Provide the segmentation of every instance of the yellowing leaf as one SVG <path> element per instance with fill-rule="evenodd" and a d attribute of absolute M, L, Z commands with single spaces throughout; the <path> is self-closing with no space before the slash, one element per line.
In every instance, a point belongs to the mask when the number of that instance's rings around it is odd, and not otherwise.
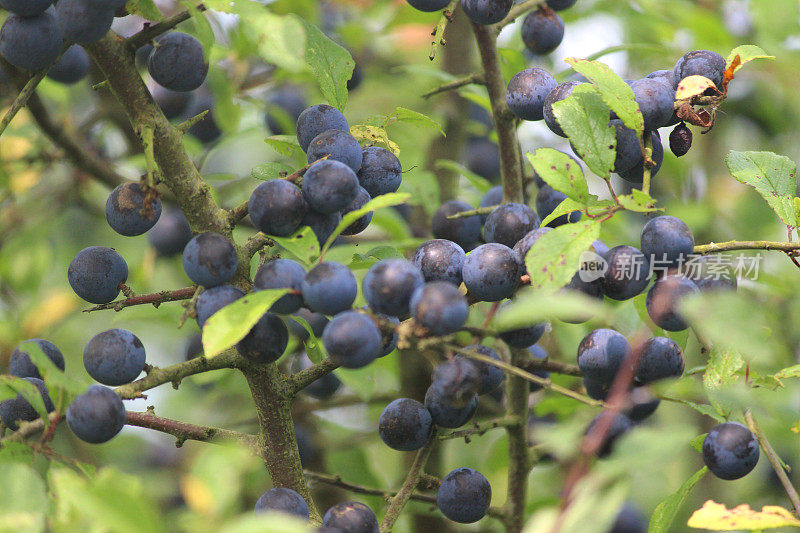
<path fill-rule="evenodd" d="M 351 134 L 361 143 L 372 145 L 376 144 L 381 145 L 389 150 L 397 156 L 400 152 L 399 146 L 394 142 L 390 140 L 385 129 L 379 127 L 366 125 L 356 125 L 351 128 Z"/>
<path fill-rule="evenodd" d="M 12 174 L 10 181 L 10 188 L 13 192 L 18 194 L 23 193 L 33 187 L 39 182 L 40 176 L 39 172 L 32 169 L 27 169 L 29 170 L 17 171 Z"/>
<path fill-rule="evenodd" d="M 28 312 L 22 324 L 22 328 L 26 337 L 33 337 L 40 334 L 50 327 L 60 322 L 78 306 L 78 301 L 71 291 L 61 290 L 51 294 Z"/>
<path fill-rule="evenodd" d="M 716 85 L 708 78 L 698 75 L 694 75 L 684 78 L 679 84 L 675 96 L 676 100 L 688 100 L 695 96 L 702 95 L 709 87 L 717 89 Z"/>
<path fill-rule="evenodd" d="M 759 530 L 793 526 L 800 527 L 800 520 L 793 516 L 791 512 L 779 506 L 764 506 L 760 512 L 752 510 L 746 503 L 729 510 L 724 504 L 717 503 L 709 499 L 703 506 L 692 514 L 688 521 L 687 525 L 694 528 L 716 531 L 743 530 Z"/>
<path fill-rule="evenodd" d="M 24 157 L 29 151 L 32 148 L 33 144 L 30 139 L 18 136 L 4 136 L 3 141 L 2 149 L 0 152 L 4 159 L 15 160 Z"/>
<path fill-rule="evenodd" d="M 214 509 L 214 503 L 212 494 L 208 487 L 198 477 L 191 475 L 187 475 L 180 479 L 181 494 L 189 507 L 196 512 L 203 515 L 211 515 Z"/>

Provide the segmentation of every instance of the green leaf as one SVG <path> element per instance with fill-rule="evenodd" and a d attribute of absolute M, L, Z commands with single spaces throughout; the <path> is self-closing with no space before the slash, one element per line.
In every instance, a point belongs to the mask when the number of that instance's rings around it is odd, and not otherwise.
<path fill-rule="evenodd" d="M 623 122 L 629 128 L 641 135 L 644 127 L 643 116 L 634 98 L 634 94 L 630 86 L 609 67 L 602 62 L 573 58 L 568 58 L 564 61 L 571 65 L 573 69 L 581 74 L 591 81 L 605 103 Z"/>
<path fill-rule="evenodd" d="M 32 362 L 36 365 L 43 379 L 47 386 L 50 397 L 58 411 L 62 412 L 75 396 L 82 394 L 85 390 L 85 385 L 75 380 L 55 365 L 49 357 L 44 353 L 36 342 L 30 341 L 22 343 Z M 49 419 L 45 417 L 45 423 L 49 423 Z"/>
<path fill-rule="evenodd" d="M 702 434 L 696 437 L 690 442 L 690 446 L 700 453 L 702 453 L 702 446 L 706 436 L 707 436 L 707 432 Z"/>
<path fill-rule="evenodd" d="M 525 261 L 527 270 L 531 277 L 531 286 L 535 289 L 554 291 L 567 284 L 580 267 L 580 257 L 582 253 L 589 249 L 593 242 L 599 238 L 600 228 L 600 222 L 589 220 L 561 226 L 543 235 L 531 249 L 528 253 Z"/>
<path fill-rule="evenodd" d="M 287 237 L 282 237 L 270 236 L 275 242 L 299 261 L 307 266 L 311 264 L 313 259 L 319 256 L 320 250 L 318 241 L 312 229 L 306 226 L 301 228 L 294 235 Z"/>
<path fill-rule="evenodd" d="M 589 199 L 588 186 L 582 170 L 574 160 L 566 154 L 551 148 L 540 148 L 532 154 L 526 154 L 537 174 L 554 189 L 563 193 L 582 206 L 587 206 Z"/>
<path fill-rule="evenodd" d="M 15 398 L 20 394 L 32 406 L 39 416 L 44 421 L 45 427 L 49 427 L 50 421 L 41 395 L 37 387 L 30 382 L 22 378 L 5 375 L 0 375 L 0 401 Z"/>
<path fill-rule="evenodd" d="M 800 220 L 794 207 L 794 198 L 797 194 L 796 171 L 796 164 L 789 158 L 769 152 L 742 152 L 732 151 L 726 156 L 725 161 L 731 175 L 740 182 L 756 189 L 762 196 L 786 225 L 793 228 L 800 226 Z"/>
<path fill-rule="evenodd" d="M 735 73 L 737 71 L 746 63 L 756 59 L 767 59 L 774 60 L 776 56 L 770 56 L 759 47 L 754 45 L 740 45 L 731 51 L 727 58 L 726 64 L 726 68 L 730 68 L 734 59 L 738 55 L 740 59 L 740 63 L 734 70 Z"/>
<path fill-rule="evenodd" d="M 539 290 L 526 291 L 502 307 L 494 318 L 493 325 L 495 330 L 499 332 L 514 330 L 552 320 L 580 320 L 585 319 L 587 315 L 600 315 L 604 305 L 596 300 L 574 291 L 570 291 L 554 293 L 543 293 Z"/>
<path fill-rule="evenodd" d="M 198 9 L 198 3 L 192 0 L 181 0 L 180 4 L 190 13 L 195 37 L 199 40 L 203 47 L 204 53 L 207 59 L 216 39 L 210 23 L 206 17 L 206 11 Z"/>
<path fill-rule="evenodd" d="M 442 136 L 446 136 L 445 132 L 440 124 L 426 115 L 403 107 L 397 107 L 392 114 L 389 115 L 386 120 L 386 126 L 394 122 L 401 123 L 405 123 L 431 129 L 437 130 Z"/>
<path fill-rule="evenodd" d="M 256 16 L 251 14 L 247 19 L 248 27 L 254 31 L 259 53 L 266 62 L 271 63 L 289 72 L 300 73 L 307 70 L 306 55 L 306 37 L 303 22 L 294 17 L 277 15 L 265 10 Z"/>
<path fill-rule="evenodd" d="M 342 220 L 328 239 L 321 251 L 320 256 L 321 258 L 330 247 L 338 236 L 349 226 L 364 215 L 378 209 L 403 204 L 412 196 L 408 193 L 391 193 L 379 196 L 371 200 L 360 209 L 350 212 L 343 216 Z"/>
<path fill-rule="evenodd" d="M 265 532 L 274 533 L 312 533 L 312 529 L 308 522 L 284 513 L 278 512 L 269 512 L 265 513 L 253 514 L 238 517 L 226 523 L 218 530 L 218 533 L 261 533 Z"/>
<path fill-rule="evenodd" d="M 202 333 L 202 340 L 205 357 L 213 357 L 234 345 L 246 336 L 252 328 L 278 299 L 287 293 L 289 289 L 273 289 L 250 293 L 219 310 L 206 321 Z"/>
<path fill-rule="evenodd" d="M 745 365 L 745 361 L 740 354 L 722 349 L 712 348 L 710 352 L 705 372 L 703 375 L 703 384 L 707 389 L 718 390 L 724 385 L 734 382 L 738 379 L 738 371 Z"/>
<path fill-rule="evenodd" d="M 669 400 L 683 404 L 706 416 L 708 416 L 720 423 L 727 421 L 715 408 L 707 404 L 700 404 L 686 400 L 674 398 L 670 398 Z"/>
<path fill-rule="evenodd" d="M 66 468 L 51 468 L 49 475 L 49 484 L 54 496 L 53 499 L 59 510 L 54 514 L 59 523 L 54 531 L 91 531 L 96 529 L 97 524 L 102 524 L 102 531 L 117 533 L 162 533 L 175 530 L 174 524 L 170 524 L 158 513 L 158 508 L 140 479 L 111 468 L 100 469 L 95 476 L 87 477 Z"/>
<path fill-rule="evenodd" d="M 290 166 L 285 164 L 272 162 L 266 162 L 268 163 L 263 163 L 256 166 L 251 170 L 251 177 L 260 180 L 265 181 L 284 177 L 293 173 L 294 169 Z"/>
<path fill-rule="evenodd" d="M 0 500 L 0 531 L 20 533 L 38 533 L 45 530 L 45 520 L 49 505 L 45 484 L 38 472 L 31 467 L 20 462 L 0 463 L 0 484 L 3 488 L 3 496 Z"/>
<path fill-rule="evenodd" d="M 161 21 L 164 17 L 152 0 L 130 0 L 126 3 L 126 7 L 130 14 L 137 15 L 151 21 Z"/>
<path fill-rule="evenodd" d="M 800 377 L 800 364 L 794 365 L 783 369 L 778 372 L 774 375 L 775 378 L 780 380 L 781 379 L 795 378 Z"/>
<path fill-rule="evenodd" d="M 302 151 L 295 136 L 289 135 L 278 135 L 269 137 L 264 141 L 277 152 L 288 157 L 294 156 Z"/>
<path fill-rule="evenodd" d="M 668 497 L 658 505 L 651 516 L 648 533 L 664 533 L 672 531 L 671 525 L 678 511 L 686 500 L 689 494 L 694 487 L 704 476 L 708 472 L 708 468 L 704 466 L 686 481 L 681 486 L 677 491 Z"/>
<path fill-rule="evenodd" d="M 657 201 L 648 194 L 645 193 L 639 189 L 633 189 L 632 193 L 628 195 L 619 196 L 618 199 L 621 205 L 627 210 L 635 212 L 652 212 L 660 210 L 656 205 Z"/>
<path fill-rule="evenodd" d="M 347 103 L 348 96 L 347 83 L 352 76 L 355 63 L 350 53 L 344 48 L 332 40 L 314 25 L 299 17 L 295 18 L 305 27 L 306 37 L 305 60 L 311 68 L 320 87 L 322 93 L 332 106 L 343 111 Z"/>
<path fill-rule="evenodd" d="M 569 98 L 553 104 L 553 111 L 559 124 L 567 135 L 571 143 L 578 154 L 591 170 L 604 179 L 608 178 L 613 170 L 616 153 L 616 132 L 609 120 L 609 108 L 603 101 L 598 91 L 592 85 L 584 84 L 576 87 Z"/>
<path fill-rule="evenodd" d="M 459 174 L 469 181 L 471 185 L 483 195 L 487 193 L 494 185 L 484 178 L 476 174 L 468 169 L 463 165 L 457 162 L 450 160 L 436 160 L 435 167 L 437 170 L 441 169 L 448 170 L 456 174 Z"/>

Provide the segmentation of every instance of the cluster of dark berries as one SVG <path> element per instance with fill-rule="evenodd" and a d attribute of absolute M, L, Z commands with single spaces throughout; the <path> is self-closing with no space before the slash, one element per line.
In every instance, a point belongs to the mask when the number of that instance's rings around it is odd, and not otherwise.
<path fill-rule="evenodd" d="M 11 64 L 22 70 L 36 72 L 51 66 L 47 77 L 62 83 L 74 83 L 85 77 L 88 72 L 90 63 L 88 56 L 81 46 L 87 46 L 101 39 L 109 30 L 118 10 L 124 7 L 125 0 L 102 2 L 87 0 L 61 0 L 53 7 L 53 0 L 3 0 L 0 5 L 11 13 L 0 30 L 0 55 Z M 73 45 L 68 47 L 62 56 L 62 49 L 67 45 Z"/>
<path fill-rule="evenodd" d="M 628 82 L 643 116 L 645 133 L 652 143 L 652 158 L 655 165 L 651 170 L 653 176 L 658 172 L 663 161 L 664 151 L 658 129 L 662 127 L 676 125 L 669 139 L 672 152 L 679 157 L 686 154 L 691 146 L 692 134 L 684 122 L 679 119 L 675 111 L 675 95 L 680 81 L 689 76 L 700 75 L 710 79 L 719 88 L 722 84 L 726 63 L 722 56 L 712 51 L 698 50 L 687 53 L 680 59 L 672 70 L 661 70 L 650 73 L 645 78 Z M 517 73 L 509 83 L 507 91 L 507 102 L 512 112 L 521 119 L 529 121 L 544 120 L 552 132 L 563 137 L 567 137 L 553 112 L 553 104 L 569 97 L 581 81 L 568 81 L 558 85 L 551 74 L 540 68 L 530 68 Z M 610 123 L 616 129 L 616 156 L 613 171 L 630 183 L 642 183 L 644 162 L 638 137 L 635 132 L 624 125 L 621 120 L 612 116 Z M 527 17 L 538 17 L 541 10 Z"/>
<path fill-rule="evenodd" d="M 113 329 L 96 335 L 87 345 L 84 352 L 84 366 L 91 376 L 101 383 L 114 386 L 130 382 L 140 374 L 145 364 L 145 352 L 140 340 L 126 330 Z M 66 421 L 72 432 L 83 441 L 90 443 L 103 443 L 117 435 L 125 424 L 126 412 L 120 396 L 109 388 L 99 385 L 91 385 L 86 392 L 74 398 L 66 410 Z M 39 367 L 33 362 L 26 344 L 35 343 L 57 371 L 65 371 L 65 362 L 62 352 L 51 342 L 41 339 L 31 339 L 14 348 L 9 363 L 9 374 L 24 379 L 35 386 L 41 395 L 47 412 L 52 412 L 55 408 Z M 0 405 L 0 418 L 9 429 L 16 430 L 19 423 L 35 420 L 40 416 L 24 396 L 20 394 L 15 398 L 3 401 Z"/>
<path fill-rule="evenodd" d="M 290 180 L 273 180 L 262 183 L 253 191 L 248 204 L 250 217 L 256 228 L 269 235 L 289 236 L 302 226 L 310 226 L 320 243 L 324 244 L 341 221 L 343 215 L 361 208 L 374 197 L 397 191 L 402 179 L 402 170 L 399 160 L 391 151 L 378 147 L 363 148 L 351 134 L 347 120 L 339 110 L 327 105 L 314 105 L 302 111 L 298 116 L 296 128 L 298 142 L 307 155 L 308 167 L 303 176 L 300 188 Z M 346 228 L 343 235 L 354 235 L 366 230 L 373 216 L 367 213 Z"/>

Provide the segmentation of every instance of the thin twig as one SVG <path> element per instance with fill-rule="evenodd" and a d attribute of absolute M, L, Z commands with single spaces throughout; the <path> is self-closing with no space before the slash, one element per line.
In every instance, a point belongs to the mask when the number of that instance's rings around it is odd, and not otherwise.
<path fill-rule="evenodd" d="M 444 433 L 437 436 L 438 440 L 445 440 L 461 438 L 465 438 L 466 442 L 469 442 L 471 437 L 476 435 L 481 436 L 491 429 L 503 428 L 518 422 L 515 417 L 506 416 L 482 422 L 473 422 L 472 427 L 465 429 Z"/>
<path fill-rule="evenodd" d="M 233 442 L 244 445 L 251 449 L 256 455 L 260 455 L 259 436 L 237 432 L 230 430 L 213 427 L 195 425 L 157 416 L 149 412 L 133 412 L 129 411 L 126 415 L 126 424 L 150 429 L 176 436 L 176 446 L 180 448 L 186 440 L 192 440 L 204 442 Z"/>
<path fill-rule="evenodd" d="M 447 219 L 456 219 L 465 218 L 478 215 L 484 215 L 489 214 L 499 206 L 495 206 L 481 207 L 474 209 L 466 211 L 459 212 L 454 214 L 447 217 Z"/>
<path fill-rule="evenodd" d="M 437 52 L 440 46 L 445 46 L 444 32 L 448 24 L 453 21 L 454 14 L 458 4 L 458 0 L 452 0 L 448 6 L 444 9 L 436 27 L 434 29 L 431 34 L 433 38 L 431 46 L 431 51 L 428 58 L 432 61 L 435 59 Z"/>
<path fill-rule="evenodd" d="M 414 461 L 411 466 L 404 482 L 399 492 L 392 498 L 389 506 L 380 525 L 380 533 L 390 533 L 403 508 L 417 487 L 423 469 L 429 457 L 436 439 L 436 430 L 434 427 L 426 444 L 418 451 Z"/>
<path fill-rule="evenodd" d="M 161 303 L 191 299 L 195 293 L 198 287 L 187 287 L 182 289 L 161 291 L 156 293 L 134 296 L 129 298 L 95 306 L 84 310 L 84 312 L 88 313 L 96 311 L 112 309 L 118 311 L 131 306 L 150 304 L 157 308 Z"/>
<path fill-rule="evenodd" d="M 395 392 L 387 392 L 389 393 L 378 394 L 365 398 L 355 395 L 344 395 L 335 397 L 331 399 L 311 402 L 307 401 L 293 408 L 293 415 L 302 415 L 318 411 L 360 405 L 381 404 L 385 404 L 397 398 L 398 394 Z"/>
<path fill-rule="evenodd" d="M 761 448 L 766 455 L 775 472 L 786 492 L 792 504 L 795 516 L 800 516 L 800 498 L 796 490 L 789 479 L 783 466 L 783 463 L 777 455 L 765 435 L 760 428 L 754 418 L 751 411 L 747 410 L 744 415 L 746 423 L 757 439 Z"/>
<path fill-rule="evenodd" d="M 391 500 L 396 494 L 389 491 L 386 491 L 344 481 L 339 475 L 333 475 L 305 470 L 304 473 L 309 480 L 329 485 L 338 487 L 353 493 L 377 496 L 381 497 L 387 501 Z M 435 495 L 428 494 L 412 493 L 408 499 L 428 503 L 435 505 L 437 500 Z M 502 518 L 504 514 L 503 510 L 495 507 L 491 507 L 486 514 L 498 518 Z M 420 479 L 420 485 L 424 485 L 424 479 Z"/>
<path fill-rule="evenodd" d="M 16 115 L 26 104 L 28 100 L 34 93 L 38 85 L 43 79 L 47 73 L 48 69 L 43 69 L 30 78 L 18 95 L 0 122 L 0 136 L 2 135 L 10 123 Z"/>
<path fill-rule="evenodd" d="M 210 358 L 202 356 L 180 363 L 163 368 L 151 367 L 146 376 L 129 384 L 118 387 L 114 390 L 124 399 L 131 399 L 143 397 L 143 392 L 166 383 L 171 383 L 176 390 L 183 378 L 208 371 L 226 368 L 240 368 L 246 365 L 246 360 L 241 357 L 235 349 L 230 349 L 218 355 Z"/>
<path fill-rule="evenodd" d="M 594 399 L 556 384 L 549 379 L 541 378 L 521 369 L 504 362 L 483 355 L 473 350 L 467 350 L 455 345 L 444 345 L 449 349 L 468 357 L 500 368 L 506 372 L 523 378 L 534 383 L 544 388 L 579 401 L 587 405 L 605 407 L 606 403 Z"/>
<path fill-rule="evenodd" d="M 188 11 L 182 11 L 158 23 L 146 25 L 142 30 L 126 39 L 126 43 L 135 50 L 137 50 L 155 38 L 172 29 L 179 24 L 189 19 L 192 14 Z M 199 4 L 196 9 L 201 12 L 207 10 L 203 4 Z"/>
<path fill-rule="evenodd" d="M 747 250 L 772 250 L 790 253 L 800 251 L 800 243 L 769 241 L 728 241 L 720 243 L 712 243 L 695 246 L 694 253 L 703 255 L 728 251 Z"/>
<path fill-rule="evenodd" d="M 505 19 L 496 25 L 496 31 L 498 32 L 507 26 L 515 22 L 517 18 L 532 10 L 545 2 L 547 0 L 530 0 L 513 7 Z"/>
<path fill-rule="evenodd" d="M 294 374 L 289 379 L 289 385 L 292 396 L 301 390 L 318 379 L 328 374 L 340 366 L 330 358 L 326 358 L 318 363 L 308 368 Z"/>
<path fill-rule="evenodd" d="M 475 84 L 485 84 L 485 78 L 483 73 L 475 73 L 468 76 L 441 85 L 423 94 L 422 97 L 426 99 L 438 94 L 458 89 L 465 86 Z"/>

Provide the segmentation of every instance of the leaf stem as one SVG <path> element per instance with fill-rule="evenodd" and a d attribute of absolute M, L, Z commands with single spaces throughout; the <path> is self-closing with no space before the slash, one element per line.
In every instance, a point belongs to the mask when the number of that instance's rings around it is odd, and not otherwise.
<path fill-rule="evenodd" d="M 399 517 L 401 511 L 413 493 L 418 484 L 421 474 L 436 441 L 436 430 L 434 426 L 426 444 L 418 451 L 414 461 L 411 466 L 404 482 L 399 492 L 393 497 L 380 526 L 380 533 L 390 533 L 394 524 Z"/>

